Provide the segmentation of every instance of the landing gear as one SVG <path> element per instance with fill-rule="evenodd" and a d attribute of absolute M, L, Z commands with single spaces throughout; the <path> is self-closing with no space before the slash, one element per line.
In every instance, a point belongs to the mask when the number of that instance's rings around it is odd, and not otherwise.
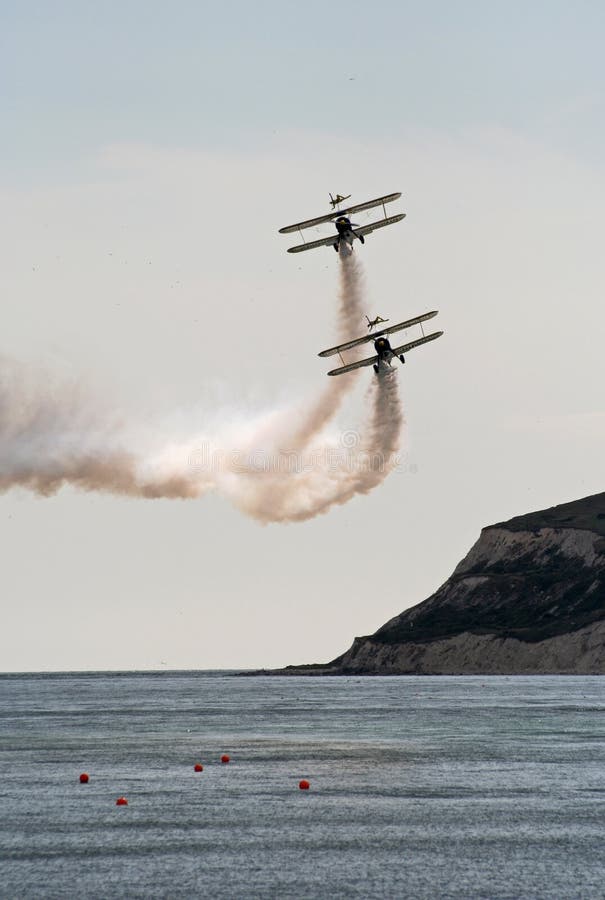
<path fill-rule="evenodd" d="M 338 243 L 335 243 L 333 246 L 334 250 L 338 253 L 339 251 L 339 247 Z"/>
<path fill-rule="evenodd" d="M 358 237 L 361 243 L 363 244 L 365 243 L 365 239 L 363 235 L 359 234 Z"/>
<path fill-rule="evenodd" d="M 405 362 L 405 359 L 403 355 L 400 355 L 399 358 L 402 364 L 406 363 Z"/>
<path fill-rule="evenodd" d="M 378 374 L 379 370 L 379 366 L 376 364 L 374 364 L 373 367 L 375 373 Z"/>

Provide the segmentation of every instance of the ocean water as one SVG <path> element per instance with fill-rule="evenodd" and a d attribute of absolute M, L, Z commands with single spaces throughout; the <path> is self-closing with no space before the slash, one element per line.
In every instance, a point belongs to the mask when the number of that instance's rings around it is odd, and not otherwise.
<path fill-rule="evenodd" d="M 431 898 L 605 898 L 605 679 L 598 677 L 281 678 L 218 673 L 0 675 L 0 898 Z M 114 805 L 119 795 L 129 798 L 127 808 Z M 88 785 L 78 783 L 83 770 L 91 775 Z M 310 791 L 297 787 L 301 778 L 310 780 Z M 202 774 L 192 771 L 196 761 L 205 765 Z M 222 753 L 230 754 L 230 764 L 220 764 Z"/>

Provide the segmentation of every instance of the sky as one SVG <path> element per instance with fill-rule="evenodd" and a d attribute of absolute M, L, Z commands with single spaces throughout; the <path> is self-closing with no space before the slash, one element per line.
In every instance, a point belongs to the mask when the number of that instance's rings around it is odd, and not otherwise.
<path fill-rule="evenodd" d="M 488 524 L 604 490 L 605 426 L 602 349 L 604 335 L 602 217 L 605 198 L 604 7 L 599 2 L 388 2 L 335 4 L 271 2 L 7 2 L 0 8 L 0 212 L 2 320 L 0 355 L 19 373 L 7 405 L 20 412 L 22 382 L 59 392 L 63 383 L 76 384 L 90 409 L 105 408 L 130 427 L 177 437 L 303 404 L 325 387 L 327 366 L 316 355 L 334 339 L 339 260 L 330 248 L 290 256 L 280 226 L 328 211 L 328 192 L 351 193 L 353 202 L 401 190 L 394 212 L 407 212 L 404 222 L 370 236 L 355 250 L 364 268 L 368 313 L 397 321 L 436 308 L 443 339 L 411 353 L 399 375 L 405 421 L 400 464 L 378 489 L 304 523 L 260 525 L 217 492 L 195 500 L 142 500 L 66 488 L 44 499 L 18 487 L 1 494 L 3 626 L 0 635 L 1 671 L 270 667 L 329 660 L 438 588 Z M 367 370 L 337 417 L 337 428 L 348 433 L 362 421 Z"/>

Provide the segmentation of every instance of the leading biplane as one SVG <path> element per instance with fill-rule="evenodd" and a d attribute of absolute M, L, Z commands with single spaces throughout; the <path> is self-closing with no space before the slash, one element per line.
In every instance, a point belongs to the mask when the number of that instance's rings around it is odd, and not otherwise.
<path fill-rule="evenodd" d="M 372 365 L 376 374 L 386 371 L 395 357 L 399 358 L 402 364 L 405 362 L 404 354 L 414 348 L 439 338 L 445 332 L 439 331 L 426 335 L 421 324 L 437 315 L 438 311 L 431 311 L 377 332 L 344 343 L 319 353 L 320 358 L 338 354 L 343 364 L 341 367 L 331 370 L 327 374 L 331 376 L 343 374 L 361 367 Z M 423 336 L 393 349 L 386 335 L 411 327 L 418 324 L 421 328 Z M 346 364 L 341 353 L 370 341 L 374 341 L 375 355 L 365 359 Z"/>
<path fill-rule="evenodd" d="M 405 213 L 387 217 L 386 204 L 401 198 L 401 192 L 397 192 L 342 209 L 332 211 L 331 213 L 281 228 L 278 233 L 285 234 L 299 232 L 304 243 L 288 248 L 288 253 L 296 253 L 324 246 L 333 246 L 337 253 L 343 248 L 352 248 L 354 240 L 358 239 L 361 243 L 365 243 L 365 235 L 369 234 L 375 230 L 400 221 L 405 217 Z M 331 223 L 336 227 L 337 233 L 315 241 L 305 242 L 302 231 L 325 223 Z M 384 218 L 365 225 L 359 225 L 352 223 L 349 216 L 355 213 L 365 211 L 379 206 L 383 208 Z"/>

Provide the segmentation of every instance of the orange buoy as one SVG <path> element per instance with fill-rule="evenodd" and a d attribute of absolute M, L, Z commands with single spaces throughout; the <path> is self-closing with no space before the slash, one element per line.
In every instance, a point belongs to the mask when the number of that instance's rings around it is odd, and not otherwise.
<path fill-rule="evenodd" d="M 199 763 L 196 763 L 194 766 L 194 771 L 197 772 L 202 772 L 203 770 L 203 765 Z"/>
<path fill-rule="evenodd" d="M 224 753 L 221 757 L 221 763 L 226 764 L 230 762 L 230 758 L 229 755 L 225 754 Z"/>
<path fill-rule="evenodd" d="M 116 803 L 117 806 L 126 806 L 128 805 L 128 801 L 125 797 L 121 796 L 122 797 L 117 798 Z"/>
<path fill-rule="evenodd" d="M 89 775 L 86 773 L 81 773 L 79 777 L 79 780 L 81 784 L 85 784 L 89 782 Z"/>
<path fill-rule="evenodd" d="M 302 790 L 308 790 L 310 787 L 310 783 L 307 779 L 302 779 L 299 783 L 299 788 Z"/>

